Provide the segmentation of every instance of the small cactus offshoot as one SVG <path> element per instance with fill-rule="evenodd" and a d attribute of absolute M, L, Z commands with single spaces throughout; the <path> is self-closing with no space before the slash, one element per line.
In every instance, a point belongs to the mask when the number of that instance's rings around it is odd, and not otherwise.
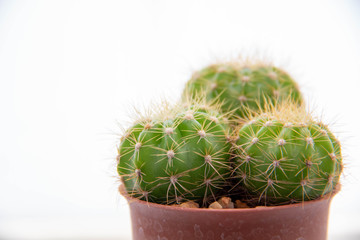
<path fill-rule="evenodd" d="M 223 112 L 233 112 L 233 119 L 238 117 L 242 118 L 247 115 L 248 110 L 261 110 L 266 102 L 270 101 L 273 103 L 280 102 L 289 98 L 296 102 L 302 103 L 302 96 L 295 81 L 284 71 L 271 65 L 262 63 L 249 63 L 229 62 L 209 66 L 193 74 L 192 78 L 187 83 L 183 95 L 186 96 L 193 96 L 200 93 L 205 94 L 207 99 L 211 101 L 215 100 L 223 104 L 221 108 Z"/>
<path fill-rule="evenodd" d="M 147 117 L 140 119 L 123 134 L 118 150 L 118 171 L 127 192 L 130 196 L 153 202 L 166 204 L 177 203 L 187 200 L 195 200 L 204 203 L 215 198 L 217 192 L 223 188 L 231 172 L 229 158 L 231 145 L 228 141 L 227 127 L 222 121 L 222 116 L 216 111 L 205 111 L 198 105 L 193 105 L 186 107 L 177 107 L 165 109 L 159 114 L 153 114 Z"/>
<path fill-rule="evenodd" d="M 234 174 L 237 184 L 243 186 L 254 198 L 267 204 L 277 204 L 293 202 L 298 202 L 315 199 L 332 192 L 337 184 L 342 170 L 342 159 L 339 142 L 324 124 L 313 119 L 310 113 L 306 112 L 304 107 L 300 107 L 295 104 L 285 104 L 275 107 L 270 104 L 267 110 L 250 119 L 236 131 L 237 140 L 234 146 L 235 153 Z"/>

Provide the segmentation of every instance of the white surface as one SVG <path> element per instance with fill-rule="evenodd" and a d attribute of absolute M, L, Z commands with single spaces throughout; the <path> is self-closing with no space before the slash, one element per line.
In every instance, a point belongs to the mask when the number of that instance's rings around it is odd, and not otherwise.
<path fill-rule="evenodd" d="M 346 168 L 342 191 L 334 200 L 331 211 L 330 226 L 330 239 L 360 239 L 359 222 L 355 217 L 360 213 L 359 155 L 360 133 L 359 121 L 360 59 L 360 7 L 357 1 L 303 1 L 295 3 L 290 1 L 86 1 L 0 1 L 0 190 L 0 239 L 27 239 L 104 238 L 130 239 L 129 217 L 127 207 L 117 194 L 114 161 L 119 130 L 116 122 L 125 120 L 131 105 L 145 104 L 161 96 L 170 96 L 173 100 L 179 96 L 183 85 L 193 71 L 220 58 L 235 56 L 239 53 L 260 53 L 273 59 L 275 64 L 282 66 L 298 80 L 311 105 L 316 105 L 316 113 L 323 113 L 325 121 L 336 122 L 334 126 L 344 144 Z"/>

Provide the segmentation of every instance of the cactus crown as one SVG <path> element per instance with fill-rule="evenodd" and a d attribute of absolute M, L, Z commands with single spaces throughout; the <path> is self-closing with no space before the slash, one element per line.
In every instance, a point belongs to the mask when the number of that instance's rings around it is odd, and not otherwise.
<path fill-rule="evenodd" d="M 237 184 L 246 188 L 251 196 L 258 201 L 262 201 L 266 204 L 276 204 L 301 201 L 315 199 L 333 191 L 338 182 L 342 169 L 342 160 L 340 144 L 325 124 L 315 120 L 303 107 L 293 103 L 284 103 L 277 106 L 269 104 L 260 114 L 251 117 L 235 131 L 237 140 L 234 146 L 236 158 L 234 165 L 234 175 L 237 180 Z"/>
<path fill-rule="evenodd" d="M 262 104 L 262 107 L 256 110 L 249 108 L 245 108 L 245 113 L 243 118 L 238 118 L 236 123 L 239 123 L 237 128 L 242 127 L 243 124 L 250 122 L 257 118 L 266 117 L 276 119 L 283 122 L 293 123 L 298 124 L 314 122 L 322 122 L 314 116 L 313 112 L 306 108 L 305 104 L 300 104 L 296 101 L 295 101 L 289 96 L 281 102 L 272 102 L 268 97 L 263 96 L 262 103 L 258 101 L 255 103 L 258 105 Z"/>
<path fill-rule="evenodd" d="M 285 71 L 270 64 L 259 61 L 234 61 L 215 64 L 207 67 L 198 72 L 194 73 L 192 77 L 188 82 L 185 88 L 183 95 L 195 95 L 199 92 L 204 92 L 208 100 L 217 99 L 221 104 L 221 110 L 225 112 L 233 111 L 233 117 L 244 117 L 244 109 L 249 108 L 255 110 L 261 110 L 265 102 L 262 100 L 267 99 L 273 103 L 280 102 L 289 97 L 298 103 L 302 103 L 302 97 L 300 92 L 296 83 Z"/>
<path fill-rule="evenodd" d="M 123 135 L 118 150 L 119 155 L 118 172 L 121 177 L 127 192 L 131 196 L 159 203 L 178 203 L 184 200 L 202 200 L 204 204 L 210 199 L 215 197 L 215 193 L 225 185 L 230 172 L 229 151 L 231 145 L 227 139 L 227 127 L 223 123 L 222 116 L 209 106 L 205 107 L 196 102 L 187 106 L 180 104 L 173 106 L 165 104 L 163 108 L 157 110 L 152 114 L 140 117 Z"/>

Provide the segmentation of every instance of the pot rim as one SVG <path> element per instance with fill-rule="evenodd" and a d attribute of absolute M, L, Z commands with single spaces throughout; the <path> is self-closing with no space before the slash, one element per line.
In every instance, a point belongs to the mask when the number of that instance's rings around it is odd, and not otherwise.
<path fill-rule="evenodd" d="M 302 207 L 326 201 L 331 201 L 334 196 L 339 192 L 341 188 L 340 184 L 337 185 L 333 191 L 317 199 L 296 203 L 274 206 L 257 206 L 253 208 L 234 208 L 222 209 L 200 208 L 184 208 L 177 206 L 160 204 L 142 200 L 135 198 L 131 197 L 127 194 L 123 185 L 121 184 L 119 187 L 119 191 L 122 196 L 125 197 L 129 204 L 136 202 L 135 203 L 143 205 L 147 205 L 148 207 L 178 211 L 197 212 L 212 212 L 212 213 L 216 212 L 220 213 L 231 212 L 235 212 L 242 213 L 240 212 L 259 211 L 270 211 L 293 208 Z"/>

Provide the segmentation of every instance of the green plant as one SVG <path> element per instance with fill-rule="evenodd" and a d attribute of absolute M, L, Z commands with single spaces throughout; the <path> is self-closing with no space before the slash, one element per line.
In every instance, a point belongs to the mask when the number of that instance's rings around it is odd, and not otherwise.
<path fill-rule="evenodd" d="M 339 143 L 326 125 L 313 119 L 310 113 L 306 112 L 305 108 L 294 104 L 285 103 L 278 106 L 268 105 L 264 111 L 254 117 L 249 117 L 248 121 L 240 126 L 236 133 L 237 140 L 234 146 L 235 153 L 234 174 L 238 184 L 245 188 L 252 197 L 267 204 L 277 204 L 315 199 L 333 191 L 338 182 L 342 169 L 342 157 Z"/>
<path fill-rule="evenodd" d="M 165 107 L 159 113 L 138 119 L 133 126 L 126 131 L 121 139 L 118 151 L 118 172 L 126 189 L 128 195 L 153 202 L 166 204 L 177 203 L 187 200 L 197 200 L 206 203 L 209 199 L 214 198 L 217 191 L 223 188 L 230 173 L 229 150 L 232 145 L 228 142 L 227 127 L 223 122 L 223 116 L 216 111 L 198 104 L 188 104 L 187 106 Z"/>
<path fill-rule="evenodd" d="M 223 103 L 221 108 L 223 112 L 233 112 L 232 118 L 242 118 L 246 116 L 248 110 L 261 110 L 264 106 L 265 102 L 269 101 L 273 103 L 282 101 L 289 98 L 296 102 L 302 103 L 302 96 L 295 81 L 284 71 L 269 64 L 259 63 L 248 63 L 231 62 L 227 63 L 222 63 L 209 66 L 193 74 L 192 78 L 187 83 L 183 95 L 186 99 L 189 96 L 195 96 L 199 94 L 204 94 L 208 100 Z"/>

